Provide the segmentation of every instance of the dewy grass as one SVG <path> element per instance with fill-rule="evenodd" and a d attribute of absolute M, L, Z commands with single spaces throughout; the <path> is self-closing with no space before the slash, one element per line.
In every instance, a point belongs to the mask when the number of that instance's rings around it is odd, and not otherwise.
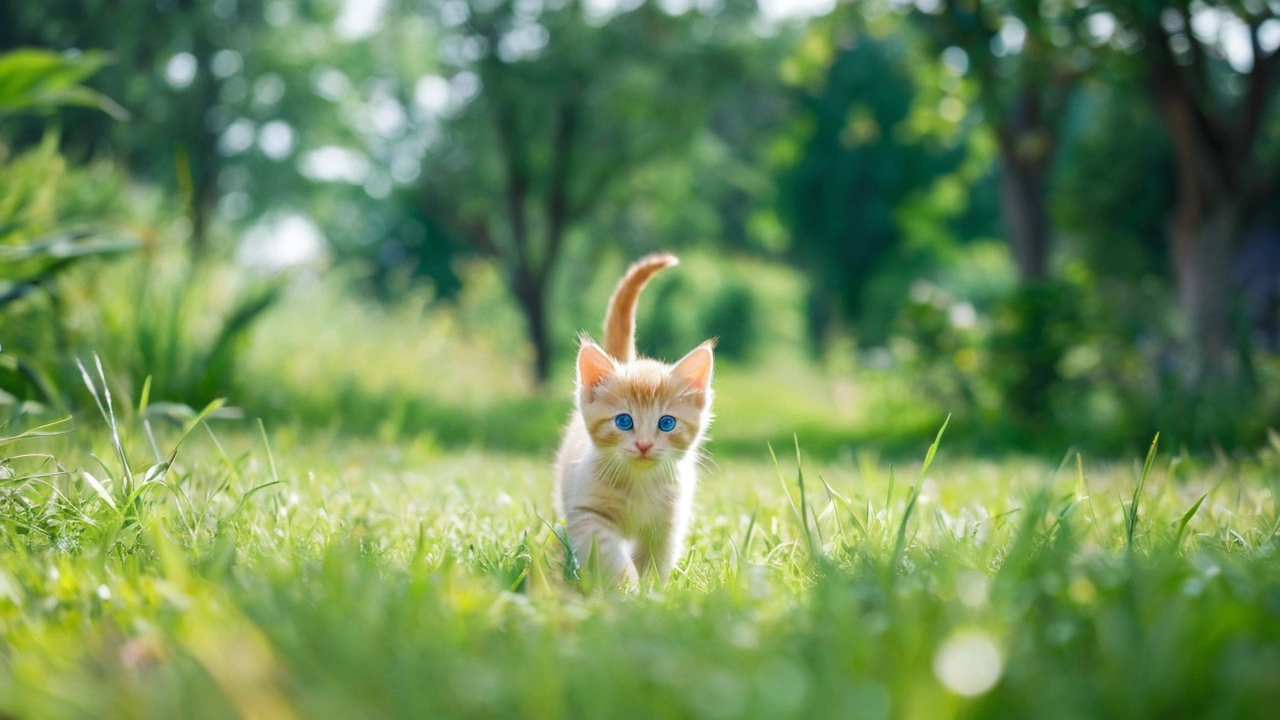
<path fill-rule="evenodd" d="M 1150 471 L 1159 457 L 1153 447 L 1135 486 L 1129 467 L 1077 461 L 1074 477 L 1034 460 L 967 460 L 922 444 L 916 484 L 906 493 L 893 493 L 895 472 L 866 456 L 790 468 L 761 451 L 723 456 L 702 484 L 690 552 L 671 584 L 625 595 L 594 581 L 565 579 L 565 550 L 550 513 L 550 473 L 545 456 L 441 451 L 429 441 L 387 443 L 220 422 L 211 409 L 167 425 L 149 412 L 80 419 L 69 435 L 65 423 L 0 438 L 0 534 L 0 712 L 15 717 L 855 717 L 1271 717 L 1280 700 L 1280 571 L 1275 557 L 1277 508 L 1269 484 L 1280 470 L 1280 449 L 1228 464 L 1184 460 L 1177 477 Z"/>

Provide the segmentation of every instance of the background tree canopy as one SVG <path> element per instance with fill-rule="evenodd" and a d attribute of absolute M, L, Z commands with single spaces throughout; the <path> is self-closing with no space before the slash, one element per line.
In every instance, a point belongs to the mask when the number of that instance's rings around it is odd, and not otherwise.
<path fill-rule="evenodd" d="M 971 419 L 974 437 L 1049 448 L 1074 437 L 1107 448 L 1131 447 L 1160 428 L 1186 444 L 1255 441 L 1273 419 L 1280 324 L 1280 234 L 1276 222 L 1280 127 L 1275 118 L 1280 22 L 1273 2 L 1133 2 L 626 0 L 157 1 L 123 14 L 104 2 L 7 3 L 0 13 L 0 134 L 7 252 L 3 347 L 20 348 L 3 380 L 18 413 L 83 404 L 72 356 L 95 349 L 165 401 L 198 404 L 231 392 L 242 406 L 316 422 L 336 411 L 302 398 L 326 324 L 314 319 L 315 337 L 278 335 L 294 304 L 315 303 L 316 287 L 379 316 L 410 311 L 456 324 L 456 341 L 502 347 L 474 393 L 540 398 L 539 385 L 562 382 L 578 329 L 596 329 L 611 279 L 630 258 L 661 247 L 680 251 L 691 274 L 660 280 L 645 300 L 640 346 L 665 354 L 717 334 L 729 364 L 851 378 L 859 386 L 904 376 L 915 406 Z M 340 407 L 397 408 L 438 429 L 440 389 L 407 392 L 357 377 L 324 385 Z M 40 84 L 21 75 L 34 48 L 66 68 Z M 33 265 L 51 237 L 76 238 L 74 254 Z M 376 345 L 366 336 L 334 340 L 340 354 Z"/>

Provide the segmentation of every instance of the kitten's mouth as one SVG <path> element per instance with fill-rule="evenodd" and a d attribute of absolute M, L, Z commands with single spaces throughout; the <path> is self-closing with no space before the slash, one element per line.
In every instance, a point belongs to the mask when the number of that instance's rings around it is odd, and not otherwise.
<path fill-rule="evenodd" d="M 641 467 L 651 467 L 658 463 L 658 458 L 652 455 L 630 455 L 629 458 L 630 462 Z"/>

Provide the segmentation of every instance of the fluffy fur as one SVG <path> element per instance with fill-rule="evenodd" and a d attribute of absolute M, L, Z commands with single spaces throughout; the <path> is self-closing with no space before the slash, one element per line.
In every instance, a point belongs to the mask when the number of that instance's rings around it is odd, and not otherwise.
<path fill-rule="evenodd" d="M 625 584 L 635 584 L 643 574 L 654 572 L 664 583 L 682 553 L 691 515 L 701 446 L 712 417 L 713 342 L 704 342 L 673 365 L 635 356 L 634 331 L 635 306 L 642 288 L 654 274 L 679 262 L 674 256 L 657 253 L 634 263 L 619 282 L 607 309 L 603 348 L 584 336 L 577 359 L 576 408 L 564 434 L 555 465 L 557 510 L 565 521 L 569 541 L 579 564 L 596 552 L 601 570 Z M 630 414 L 635 426 L 630 430 L 619 430 L 614 420 L 620 413 Z M 667 433 L 657 427 L 664 414 L 676 418 L 676 426 Z"/>

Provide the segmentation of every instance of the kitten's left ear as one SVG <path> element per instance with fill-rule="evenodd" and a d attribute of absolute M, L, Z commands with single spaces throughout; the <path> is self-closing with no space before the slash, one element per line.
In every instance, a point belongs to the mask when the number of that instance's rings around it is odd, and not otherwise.
<path fill-rule="evenodd" d="M 583 389 L 593 388 L 601 383 L 617 369 L 613 360 L 596 344 L 584 338 L 580 348 L 577 363 L 579 386 Z"/>
<path fill-rule="evenodd" d="M 712 349 L 715 343 L 713 339 L 700 345 L 675 364 L 673 372 L 688 382 L 690 389 L 700 392 L 704 392 L 710 388 L 713 372 L 714 359 Z"/>

